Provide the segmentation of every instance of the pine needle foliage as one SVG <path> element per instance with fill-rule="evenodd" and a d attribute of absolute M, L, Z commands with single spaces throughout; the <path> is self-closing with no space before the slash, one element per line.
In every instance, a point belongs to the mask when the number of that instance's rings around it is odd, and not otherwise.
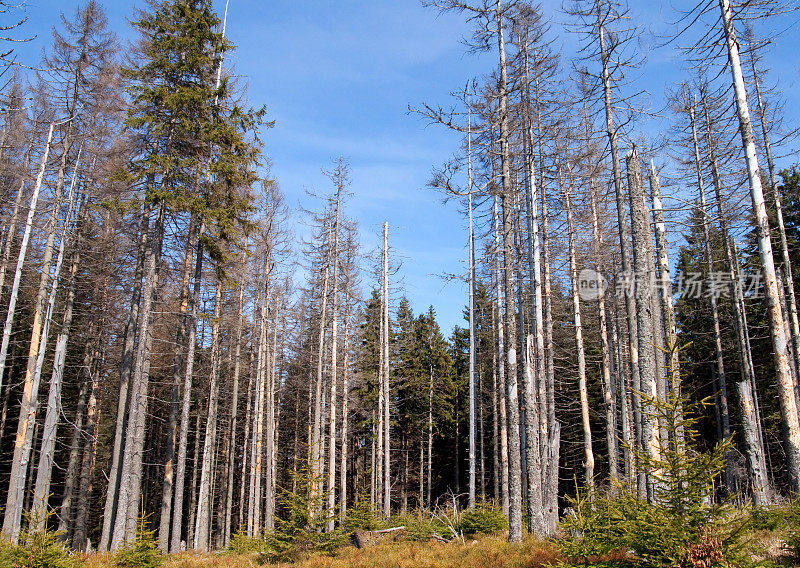
<path fill-rule="evenodd" d="M 714 499 L 714 482 L 724 470 L 725 460 L 731 441 L 726 439 L 707 452 L 697 451 L 697 420 L 701 410 L 709 404 L 707 400 L 693 402 L 680 395 L 678 381 L 669 381 L 673 386 L 664 401 L 641 395 L 644 408 L 649 408 L 668 435 L 666 440 L 660 440 L 658 456 L 652 457 L 637 448 L 632 448 L 641 467 L 651 473 L 653 502 L 649 503 L 627 487 L 621 487 L 615 494 L 579 493 L 573 501 L 573 513 L 564 520 L 562 527 L 571 538 L 565 538 L 560 544 L 561 551 L 576 564 L 598 566 L 650 566 L 662 568 L 726 568 L 749 565 L 750 561 L 743 552 L 743 533 L 747 525 L 746 515 L 737 514 L 726 502 L 716 503 Z"/>
<path fill-rule="evenodd" d="M 369 497 L 366 491 L 362 491 L 359 495 L 354 505 L 347 509 L 345 521 L 345 527 L 348 532 L 359 530 L 375 530 L 385 528 L 385 522 L 379 518 L 375 509 L 371 503 Z"/>
<path fill-rule="evenodd" d="M 499 507 L 492 504 L 480 504 L 475 507 L 465 510 L 461 515 L 459 528 L 463 534 L 468 536 L 480 534 L 489 535 L 495 534 L 508 529 L 508 518 Z"/>
<path fill-rule="evenodd" d="M 311 490 L 314 479 L 313 474 L 307 471 L 293 473 L 295 490 L 281 489 L 278 502 L 285 514 L 276 520 L 276 527 L 274 531 L 267 533 L 265 539 L 268 546 L 265 557 L 272 561 L 295 561 L 313 554 L 331 555 L 345 542 L 347 533 L 341 529 L 325 532 L 326 524 L 330 515 L 336 515 L 336 511 L 326 510 L 323 493 L 314 497 Z"/>
<path fill-rule="evenodd" d="M 254 553 L 266 553 L 271 549 L 262 536 L 248 536 L 245 530 L 241 530 L 233 535 L 228 546 L 228 553 L 239 555 Z"/>
<path fill-rule="evenodd" d="M 143 513 L 139 517 L 135 539 L 120 549 L 116 554 L 114 560 L 115 565 L 121 568 L 159 568 L 163 563 L 165 559 L 159 550 L 154 535 L 154 531 L 147 528 L 147 516 Z"/>
<path fill-rule="evenodd" d="M 0 543 L 0 567 L 5 568 L 76 568 L 78 564 L 65 544 L 59 537 L 59 533 L 49 530 L 38 530 L 30 528 L 31 524 L 29 522 L 29 528 L 22 530 L 17 545 L 12 545 L 4 542 Z"/>

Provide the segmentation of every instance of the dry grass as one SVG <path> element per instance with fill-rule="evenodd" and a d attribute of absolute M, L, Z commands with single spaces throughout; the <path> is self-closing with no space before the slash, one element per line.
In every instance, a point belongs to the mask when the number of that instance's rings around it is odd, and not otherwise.
<path fill-rule="evenodd" d="M 538 568 L 557 563 L 558 557 L 556 550 L 550 545 L 531 538 L 520 544 L 511 544 L 501 537 L 484 537 L 464 544 L 432 542 L 399 542 L 360 549 L 345 547 L 334 556 L 315 556 L 293 564 L 261 564 L 256 555 L 206 554 L 186 553 L 171 557 L 164 563 L 163 568 L 254 568 L 260 566 L 282 568 Z M 85 568 L 113 568 L 111 556 L 98 554 L 86 558 Z"/>

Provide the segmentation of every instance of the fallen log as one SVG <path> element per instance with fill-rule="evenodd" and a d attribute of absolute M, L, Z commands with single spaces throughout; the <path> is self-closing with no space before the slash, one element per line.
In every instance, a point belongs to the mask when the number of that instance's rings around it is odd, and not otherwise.
<path fill-rule="evenodd" d="M 368 546 L 372 546 L 386 542 L 396 540 L 405 530 L 406 526 L 399 526 L 390 528 L 370 531 L 364 530 L 355 530 L 351 536 L 350 543 L 357 548 L 361 549 Z"/>

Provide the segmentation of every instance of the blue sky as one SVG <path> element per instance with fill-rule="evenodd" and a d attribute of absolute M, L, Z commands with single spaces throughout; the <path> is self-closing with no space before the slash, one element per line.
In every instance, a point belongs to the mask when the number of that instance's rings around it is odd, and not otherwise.
<path fill-rule="evenodd" d="M 466 55 L 460 40 L 470 29 L 457 14 L 440 15 L 421 6 L 419 0 L 230 0 L 227 32 L 237 49 L 230 62 L 248 86 L 249 97 L 253 105 L 265 104 L 275 127 L 264 134 L 265 150 L 272 162 L 272 176 L 278 180 L 290 206 L 313 206 L 304 191 L 329 192 L 331 183 L 320 172 L 341 154 L 351 162 L 352 193 L 347 212 L 359 222 L 365 249 L 377 248 L 382 222 L 388 220 L 395 259 L 403 263 L 397 275 L 417 314 L 434 304 L 445 333 L 462 320 L 462 310 L 467 301 L 466 286 L 441 279 L 441 274 L 464 272 L 466 251 L 466 225 L 455 204 L 441 205 L 439 195 L 425 187 L 433 168 L 449 159 L 460 143 L 457 136 L 408 113 L 408 105 L 450 105 L 449 92 L 461 89 L 470 78 L 491 72 L 494 55 Z M 24 63 L 34 65 L 62 11 L 69 17 L 79 3 L 68 0 L 27 0 L 28 30 L 39 35 L 32 43 L 21 46 L 19 52 Z M 800 95 L 798 61 L 792 50 L 800 41 L 797 25 L 783 34 L 769 59 L 786 97 L 789 117 L 797 117 L 795 101 Z M 651 51 L 638 83 L 651 93 L 651 108 L 659 109 L 665 87 L 681 78 L 679 57 L 671 47 Z M 688 1 L 656 2 L 632 1 L 633 20 L 662 31 Z M 111 27 L 123 38 L 132 35 L 126 20 L 142 2 L 126 0 L 103 0 Z M 573 53 L 577 38 L 558 30 L 559 52 Z M 544 12 L 562 22 L 559 2 L 544 1 Z M 225 0 L 214 0 L 221 15 Z M 644 37 L 643 49 L 655 43 Z M 306 230 L 297 222 L 297 233 Z"/>

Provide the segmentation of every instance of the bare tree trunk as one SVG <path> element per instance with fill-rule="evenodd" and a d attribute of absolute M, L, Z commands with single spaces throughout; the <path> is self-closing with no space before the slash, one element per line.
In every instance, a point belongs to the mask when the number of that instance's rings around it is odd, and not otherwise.
<path fill-rule="evenodd" d="M 599 328 L 601 344 L 603 391 L 606 413 L 606 441 L 609 463 L 609 474 L 612 490 L 620 478 L 619 471 L 619 454 L 617 433 L 616 381 L 612 373 L 613 366 L 609 344 L 605 292 L 605 286 L 603 280 L 605 265 L 603 258 L 603 239 L 600 224 L 597 199 L 597 188 L 594 178 L 590 178 L 590 193 L 593 235 L 596 270 L 599 277 L 595 283 L 597 291 L 599 322 Z"/>
<path fill-rule="evenodd" d="M 716 374 L 719 390 L 718 394 L 722 436 L 726 441 L 731 435 L 727 390 L 718 302 L 716 293 L 712 293 L 710 297 L 715 343 L 715 356 Z M 695 111 L 695 105 L 689 108 L 691 122 L 695 162 L 700 198 L 701 219 L 704 241 L 704 253 L 707 276 L 709 279 L 714 271 L 713 260 L 713 255 L 707 211 L 707 205 L 700 156 Z M 733 480 L 732 463 L 728 455 L 725 468 L 725 489 L 727 493 L 733 490 Z"/>
<path fill-rule="evenodd" d="M 329 442 L 327 492 L 326 531 L 333 532 L 335 525 L 336 445 L 336 423 L 338 378 L 337 374 L 338 354 L 338 292 L 339 270 L 339 226 L 341 198 L 345 183 L 343 165 L 343 161 L 340 157 L 336 180 L 337 184 L 336 208 L 332 239 L 333 251 L 333 275 L 332 298 L 331 331 L 330 401 L 329 410 Z"/>
<path fill-rule="evenodd" d="M 135 537 L 141 488 L 142 462 L 148 399 L 150 357 L 153 337 L 150 329 L 157 290 L 162 241 L 164 232 L 165 205 L 161 202 L 158 206 L 152 239 L 147 253 L 145 277 L 142 294 L 142 304 L 136 360 L 131 388 L 132 399 L 126 429 L 126 438 L 122 464 L 118 507 L 111 540 L 111 549 L 115 550 Z"/>
<path fill-rule="evenodd" d="M 16 543 L 20 530 L 28 464 L 32 448 L 38 393 L 41 371 L 39 352 L 42 347 L 46 347 L 46 337 L 50 322 L 45 316 L 45 310 L 52 312 L 52 306 L 45 306 L 55 239 L 57 229 L 66 156 L 64 154 L 59 172 L 59 179 L 53 199 L 52 210 L 47 227 L 47 236 L 34 312 L 22 398 L 20 405 L 20 413 L 14 449 L 2 532 L 5 537 Z M 41 335 L 44 327 L 45 336 Z M 59 257 L 63 259 L 63 251 Z M 42 182 L 38 179 L 37 186 Z"/>
<path fill-rule="evenodd" d="M 99 357 L 93 355 L 92 360 L 94 364 L 89 371 L 91 375 L 91 385 L 87 413 L 87 422 L 86 435 L 88 442 L 84 447 L 81 463 L 81 471 L 76 506 L 76 516 L 72 542 L 72 546 L 79 550 L 88 550 L 87 535 L 87 525 L 89 512 L 91 488 L 95 465 L 98 440 L 97 434 L 100 415 L 98 398 L 97 396 L 101 375 L 96 366 Z"/>
<path fill-rule="evenodd" d="M 619 397 L 622 440 L 622 457 L 625 464 L 626 480 L 632 488 L 635 481 L 635 461 L 632 450 L 636 447 L 631 424 L 630 395 L 628 384 L 628 377 L 626 376 L 623 352 L 623 346 L 620 342 L 618 302 L 614 301 L 614 316 L 610 318 L 611 324 L 611 342 L 614 347 L 615 356 L 619 379 Z"/>
<path fill-rule="evenodd" d="M 46 414 L 43 426 L 31 516 L 31 521 L 39 531 L 45 529 L 47 518 L 47 505 L 50 495 L 50 487 L 57 429 L 61 408 L 61 391 L 63 371 L 67 343 L 71 326 L 75 292 L 75 283 L 77 268 L 80 262 L 79 243 L 77 241 L 70 269 L 61 331 L 58 335 L 49 389 Z M 54 271 L 36 367 L 36 382 L 41 375 L 50 323 L 52 319 L 59 279 L 64 257 L 73 210 L 75 182 L 78 169 L 74 172 L 69 195 L 69 206 L 63 227 L 56 266 Z"/>
<path fill-rule="evenodd" d="M 513 276 L 512 224 L 513 192 L 510 170 L 510 129 L 508 111 L 507 75 L 503 21 L 502 1 L 498 0 L 496 4 L 496 21 L 499 56 L 500 77 L 498 83 L 499 107 L 501 172 L 502 188 L 501 198 L 502 204 L 502 232 L 505 299 L 504 322 L 508 338 L 507 359 L 508 366 L 506 395 L 508 400 L 509 480 L 509 541 L 514 542 L 522 540 L 522 487 L 520 433 L 517 356 L 516 348 L 518 339 L 515 315 L 516 311 Z"/>
<path fill-rule="evenodd" d="M 19 217 L 19 210 L 22 204 L 22 199 L 24 195 L 25 184 L 29 167 L 34 138 L 36 134 L 36 128 L 31 128 L 30 140 L 23 161 L 21 171 L 19 187 L 15 197 L 13 210 L 9 221 L 6 238 L 3 248 L 2 262 L 0 265 L 0 296 L 4 288 L 7 271 L 11 256 L 13 242 L 17 231 L 17 224 Z M 2 384 L 2 373 L 0 373 L 0 387 Z"/>
<path fill-rule="evenodd" d="M 135 268 L 129 313 L 124 332 L 120 370 L 119 391 L 114 438 L 109 473 L 101 536 L 98 548 L 101 552 L 109 550 L 119 501 L 119 489 L 121 481 L 121 470 L 125 440 L 125 428 L 133 394 L 130 388 L 130 381 L 132 373 L 134 351 L 141 305 L 142 279 L 149 238 L 149 222 L 152 206 L 149 202 L 143 207 L 137 256 L 137 264 Z"/>
<path fill-rule="evenodd" d="M 546 392 L 541 275 L 541 248 L 539 236 L 538 193 L 533 147 L 534 139 L 533 121 L 531 114 L 531 100 L 527 38 L 523 44 L 525 64 L 525 93 L 527 128 L 525 139 L 527 149 L 525 153 L 525 173 L 527 192 L 525 199 L 527 218 L 528 244 L 527 248 L 529 276 L 532 304 L 531 308 L 532 336 L 526 351 L 526 365 L 530 365 L 530 372 L 526 377 L 526 405 L 527 453 L 528 529 L 536 534 L 544 534 L 543 497 L 542 486 L 544 482 L 542 463 L 542 446 L 547 444 Z"/>
<path fill-rule="evenodd" d="M 195 417 L 195 432 L 193 452 L 193 463 L 191 477 L 191 485 L 190 498 L 187 522 L 187 533 L 186 546 L 194 542 L 195 525 L 194 520 L 196 518 L 198 478 L 200 461 L 201 415 L 202 414 L 199 408 Z"/>
<path fill-rule="evenodd" d="M 719 0 L 734 88 L 741 136 L 747 164 L 752 206 L 755 217 L 761 266 L 763 275 L 774 355 L 782 419 L 785 425 L 785 439 L 787 467 L 793 490 L 800 493 L 800 425 L 797 405 L 789 363 L 789 354 L 782 313 L 780 309 L 776 276 L 769 226 L 749 111 L 732 14 L 729 0 Z"/>
<path fill-rule="evenodd" d="M 231 418 L 228 445 L 227 470 L 227 479 L 222 547 L 227 548 L 230 542 L 232 526 L 232 516 L 236 447 L 236 439 L 240 375 L 241 369 L 241 348 L 244 318 L 244 285 L 245 275 L 244 270 L 245 256 L 243 252 L 241 258 L 242 273 L 240 278 L 237 309 L 239 314 L 236 328 L 233 361 L 233 381 L 231 403 Z M 244 487 L 244 476 L 242 476 L 240 484 Z M 243 441 L 246 445 L 246 435 Z"/>
<path fill-rule="evenodd" d="M 347 511 L 347 487 L 348 473 L 349 425 L 349 362 L 350 340 L 349 324 L 350 314 L 349 301 L 346 299 L 345 306 L 344 349 L 342 370 L 342 425 L 340 431 L 341 435 L 340 478 L 339 496 L 340 504 L 340 524 L 344 527 Z"/>
<path fill-rule="evenodd" d="M 665 327 L 664 334 L 667 351 L 671 353 L 671 362 L 672 370 L 669 378 L 676 383 L 680 383 L 680 376 L 679 353 L 677 349 L 677 339 L 675 319 L 671 290 L 672 289 L 664 213 L 659 180 L 654 164 L 651 163 L 649 179 L 652 201 L 658 271 L 658 293 Z"/>
<path fill-rule="evenodd" d="M 189 432 L 192 388 L 196 347 L 196 333 L 198 314 L 199 297 L 202 280 L 203 248 L 199 237 L 196 241 L 196 255 L 192 291 L 188 297 L 187 313 L 189 314 L 187 325 L 187 336 L 186 343 L 187 349 L 183 379 L 180 426 L 178 440 L 178 452 L 176 462 L 174 500 L 172 510 L 172 525 L 170 533 L 169 551 L 174 554 L 180 552 L 183 522 L 183 507 Z M 198 237 L 203 233 L 202 223 L 198 231 Z"/>
<path fill-rule="evenodd" d="M 570 180 L 563 187 L 564 202 L 567 218 L 569 259 L 574 328 L 577 359 L 578 387 L 581 411 L 581 421 L 583 433 L 586 485 L 590 492 L 594 492 L 594 455 L 592 446 L 591 429 L 589 418 L 589 405 L 586 378 L 586 367 L 578 278 L 576 240 L 571 198 L 572 173 L 570 169 Z"/>
<path fill-rule="evenodd" d="M 420 443 L 419 466 L 419 478 L 418 509 L 421 511 L 425 509 L 425 451 L 424 453 L 425 446 L 424 442 L 425 434 L 424 426 L 420 432 Z"/>
<path fill-rule="evenodd" d="M 35 186 L 30 201 L 26 223 L 19 251 L 15 274 L 10 294 L 6 319 L 4 326 L 2 340 L 0 344 L 0 387 L 1 389 L 6 364 L 13 321 L 16 314 L 16 303 L 18 298 L 20 283 L 35 214 L 52 140 L 54 127 L 54 123 L 51 122 Z M 18 533 L 18 527 L 10 533 L 6 533 L 5 526 L 3 532 L 8 537 L 14 533 Z M 16 541 L 16 534 L 12 538 Z M 11 522 L 11 525 L 20 524 Z"/>
<path fill-rule="evenodd" d="M 722 187 L 709 113 L 704 97 L 703 101 L 706 124 L 706 135 L 708 151 L 714 185 L 721 234 L 728 272 L 738 345 L 741 380 L 737 383 L 743 432 L 745 440 L 746 455 L 751 475 L 750 483 L 753 494 L 754 505 L 758 507 L 766 505 L 772 500 L 767 474 L 763 443 L 761 437 L 753 386 L 755 383 L 753 369 L 752 356 L 747 338 L 747 327 L 743 295 L 735 269 L 736 263 L 732 249 L 728 228 L 728 220 L 722 195 Z"/>
<path fill-rule="evenodd" d="M 275 463 L 278 426 L 276 419 L 276 409 L 279 399 L 277 390 L 278 380 L 276 373 L 277 364 L 278 308 L 278 291 L 276 290 L 275 306 L 276 316 L 273 323 L 272 352 L 270 358 L 270 367 L 267 387 L 268 399 L 266 416 L 267 420 L 266 437 L 266 458 L 267 478 L 265 482 L 265 498 L 264 527 L 268 532 L 274 529 L 276 475 Z"/>
<path fill-rule="evenodd" d="M 176 333 L 176 352 L 174 357 L 172 391 L 168 423 L 164 464 L 164 474 L 158 535 L 158 547 L 163 552 L 169 552 L 169 535 L 171 520 L 173 496 L 175 451 L 180 403 L 180 394 L 181 376 L 184 370 L 186 343 L 189 321 L 188 313 L 192 262 L 196 238 L 196 220 L 193 215 L 190 220 L 187 243 L 185 248 L 181 281 L 178 329 Z"/>
<path fill-rule="evenodd" d="M 83 433 L 83 424 L 89 387 L 88 380 L 81 380 L 77 404 L 77 408 L 72 426 L 72 432 L 67 470 L 65 476 L 65 487 L 58 515 L 59 522 L 57 531 L 68 535 L 72 528 L 73 506 L 75 487 L 78 482 L 80 453 L 81 449 L 81 440 Z M 88 348 L 83 361 L 88 363 L 90 359 Z"/>
<path fill-rule="evenodd" d="M 267 347 L 267 325 L 268 309 L 270 292 L 268 286 L 269 279 L 267 279 L 261 303 L 261 311 L 256 375 L 257 393 L 251 445 L 250 484 L 250 494 L 248 506 L 248 536 L 258 536 L 261 532 L 263 447 L 264 419 L 268 399 L 267 386 L 267 370 L 269 353 Z M 265 274 L 269 261 L 265 261 Z"/>
<path fill-rule="evenodd" d="M 475 303 L 474 293 L 475 287 L 475 265 L 473 215 L 473 193 L 472 144 L 471 119 L 471 108 L 468 103 L 468 132 L 467 136 L 468 148 L 468 210 L 469 226 L 468 241 L 469 301 L 469 419 L 469 474 L 468 507 L 475 507 L 476 483 L 476 427 L 477 401 L 478 395 L 475 382 L 476 359 L 475 316 L 474 317 Z"/>
<path fill-rule="evenodd" d="M 547 465 L 543 470 L 543 496 L 545 531 L 545 536 L 554 536 L 559 517 L 558 502 L 559 467 L 560 455 L 560 424 L 556 422 L 555 405 L 555 374 L 552 305 L 551 273 L 549 237 L 549 221 L 546 183 L 543 175 L 541 184 L 542 218 L 543 280 L 544 302 L 544 320 L 546 367 L 546 407 L 547 447 L 542 443 L 542 463 Z M 543 165 L 544 161 L 543 141 L 540 136 L 539 145 L 540 171 L 544 171 Z M 541 132 L 541 115 L 537 107 L 537 123 Z"/>
<path fill-rule="evenodd" d="M 220 345 L 219 332 L 222 297 L 222 282 L 218 276 L 215 291 L 215 304 L 212 325 L 211 350 L 211 364 L 207 424 L 205 432 L 201 465 L 200 482 L 198 493 L 198 509 L 195 523 L 194 548 L 201 551 L 208 551 L 210 546 L 213 492 L 211 487 L 213 474 L 212 469 L 215 452 L 217 432 L 219 387 Z"/>
<path fill-rule="evenodd" d="M 652 401 L 658 398 L 653 347 L 654 323 L 652 292 L 649 276 L 652 272 L 653 256 L 649 217 L 645 200 L 638 154 L 634 147 L 627 158 L 629 197 L 630 201 L 634 270 L 634 285 L 636 305 L 636 326 L 638 341 L 638 362 L 642 393 Z M 659 484 L 660 472 L 651 470 L 660 460 L 659 419 L 651 401 L 642 406 L 642 438 L 650 465 L 649 478 L 647 485 L 647 497 L 651 503 L 655 501 Z"/>
<path fill-rule="evenodd" d="M 774 204 L 777 226 L 780 240 L 781 258 L 783 269 L 783 276 L 782 283 L 785 290 L 793 358 L 795 370 L 800 374 L 800 325 L 793 281 L 793 272 L 790 259 L 789 248 L 784 220 L 781 198 L 776 179 L 776 169 L 774 163 L 765 108 L 760 85 L 756 59 L 755 47 L 752 42 L 752 33 L 748 33 L 748 47 L 753 76 L 753 82 L 757 97 L 757 112 L 760 122 L 763 139 L 764 149 L 768 167 L 770 187 Z"/>
<path fill-rule="evenodd" d="M 383 376 L 384 380 L 383 386 L 384 416 L 384 478 L 383 514 L 387 520 L 390 516 L 391 503 L 390 430 L 390 380 L 389 347 L 390 324 L 389 319 L 389 259 L 388 236 L 388 223 L 384 221 L 383 233 L 384 249 L 383 272 L 384 301 L 383 308 L 384 330 L 384 340 L 382 348 L 384 352 L 383 362 L 384 366 Z"/>
<path fill-rule="evenodd" d="M 249 511 L 249 507 L 246 506 L 246 494 L 249 498 L 249 492 L 244 491 L 248 485 L 246 481 L 248 477 L 248 459 L 249 453 L 247 449 L 248 442 L 250 438 L 250 429 L 252 421 L 253 410 L 257 399 L 257 383 L 255 375 L 253 371 L 254 359 L 252 345 L 248 348 L 250 361 L 249 366 L 249 378 L 247 395 L 248 397 L 245 418 L 245 427 L 243 439 L 243 455 L 242 464 L 240 472 L 239 505 L 238 526 L 240 531 L 242 526 L 245 526 L 245 511 Z M 295 468 L 294 475 L 298 474 Z M 295 456 L 297 455 L 297 451 L 295 451 Z"/>
<path fill-rule="evenodd" d="M 492 435 L 493 473 L 493 496 L 496 504 L 501 503 L 500 490 L 500 445 L 498 395 L 499 388 L 498 381 L 498 367 L 497 352 L 493 341 L 492 354 L 492 415 L 493 431 Z M 493 303 L 492 310 L 493 329 L 497 327 L 496 322 L 496 308 Z"/>
<path fill-rule="evenodd" d="M 509 495 L 508 434 L 508 423 L 505 390 L 506 392 L 506 361 L 504 356 L 505 350 L 505 327 L 503 321 L 501 309 L 503 302 L 502 282 L 500 258 L 500 237 L 498 205 L 498 198 L 494 195 L 493 211 L 494 217 L 495 273 L 496 301 L 493 310 L 494 323 L 497 330 L 497 351 L 496 359 L 499 382 L 499 407 L 500 450 L 501 488 L 501 508 L 505 514 L 509 515 Z"/>
<path fill-rule="evenodd" d="M 609 56 L 606 46 L 606 31 L 602 16 L 601 1 L 597 0 L 597 21 L 602 69 L 602 79 L 604 99 L 606 130 L 609 139 L 617 209 L 618 226 L 623 275 L 630 276 L 632 272 L 632 266 L 626 217 L 625 196 L 622 180 L 618 142 L 618 133 L 614 122 L 609 65 Z M 639 346 L 636 341 L 638 335 L 637 326 L 637 307 L 634 297 L 630 294 L 625 294 L 625 301 L 628 329 L 629 364 L 633 390 L 633 409 L 637 443 L 645 450 L 642 435 L 642 420 L 638 393 L 642 391 L 639 362 Z M 640 496 L 646 493 L 646 480 L 643 470 L 638 472 L 637 483 Z"/>
<path fill-rule="evenodd" d="M 431 367 L 429 377 L 428 404 L 427 437 L 427 477 L 426 500 L 427 506 L 432 509 L 432 483 L 433 475 L 432 462 L 433 440 L 433 393 L 434 381 L 433 370 Z"/>
<path fill-rule="evenodd" d="M 323 468 L 322 437 L 322 417 L 324 409 L 322 405 L 323 393 L 323 369 L 325 357 L 325 337 L 330 274 L 330 243 L 331 236 L 329 227 L 328 242 L 323 244 L 324 251 L 323 256 L 324 269 L 323 286 L 321 293 L 321 303 L 318 342 L 317 364 L 314 394 L 314 411 L 312 427 L 311 449 L 311 470 L 312 474 L 309 501 L 312 508 L 312 516 L 317 514 L 317 500 Z"/>

